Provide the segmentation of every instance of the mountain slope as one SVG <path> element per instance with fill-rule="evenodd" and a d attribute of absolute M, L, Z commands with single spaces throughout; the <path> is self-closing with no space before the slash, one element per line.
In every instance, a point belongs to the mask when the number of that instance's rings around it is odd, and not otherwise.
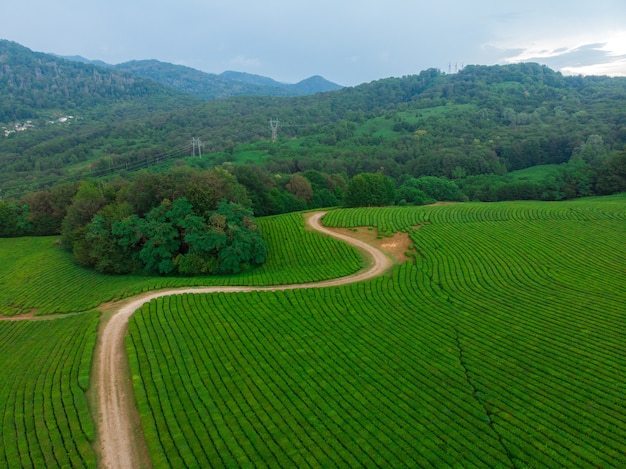
<path fill-rule="evenodd" d="M 295 84 L 288 84 L 279 82 L 269 78 L 257 75 L 240 72 L 230 71 L 225 71 L 218 76 L 234 81 L 269 88 L 275 88 L 284 91 L 284 95 L 295 96 L 314 94 L 322 92 L 335 91 L 342 89 L 342 86 L 329 81 L 318 75 L 307 78 Z"/>
<path fill-rule="evenodd" d="M 65 56 L 64 59 L 130 73 L 134 75 L 149 79 L 178 91 L 193 95 L 206 100 L 212 100 L 244 95 L 293 97 L 339 90 L 342 86 L 327 80 L 320 76 L 313 76 L 294 84 L 279 82 L 271 78 L 243 72 L 227 71 L 217 74 L 207 73 L 188 67 L 155 60 L 135 60 L 116 65 L 112 65 L 96 60 L 90 60 L 80 56 Z"/>
<path fill-rule="evenodd" d="M 0 124 L 7 136 L 0 135 L 0 189 L 5 197 L 77 177 L 96 177 L 171 163 L 192 154 L 191 138 L 201 138 L 206 158 L 193 161 L 206 167 L 227 162 L 253 161 L 268 168 L 273 174 L 300 172 L 312 168 L 332 174 L 352 174 L 381 171 L 399 180 L 408 175 L 432 175 L 452 178 L 505 172 L 541 164 L 561 164 L 577 158 L 586 162 L 597 161 L 626 147 L 626 78 L 590 77 L 566 77 L 539 64 L 519 64 L 504 66 L 470 66 L 451 76 L 431 68 L 414 75 L 387 79 L 315 95 L 292 97 L 260 96 L 239 96 L 218 100 L 205 101 L 128 73 L 66 61 L 4 42 L 0 51 L 0 108 L 9 119 Z M 126 65 L 168 76 L 181 88 L 194 86 L 199 71 L 168 65 L 150 61 Z M 42 121 L 56 112 L 77 113 L 73 124 L 42 126 L 17 132 L 6 123 L 39 115 Z M 241 87 L 272 88 L 278 82 L 253 75 L 228 72 L 216 79 L 237 83 Z M 276 141 L 271 141 L 270 118 L 279 120 Z M 296 85 L 306 87 L 322 78 L 313 77 Z"/>
<path fill-rule="evenodd" d="M 113 66 L 114 69 L 131 73 L 135 75 L 150 79 L 179 91 L 187 93 L 206 100 L 223 99 L 228 97 L 245 95 L 268 96 L 297 96 L 341 89 L 342 87 L 326 80 L 321 77 L 312 77 L 297 84 L 287 84 L 278 82 L 270 78 L 239 72 L 227 71 L 218 75 L 207 73 L 188 67 L 152 60 L 137 60 Z"/>
<path fill-rule="evenodd" d="M 68 60 L 52 55 L 35 52 L 14 42 L 0 40 L 0 121 L 5 123 L 27 119 L 48 118 L 57 114 L 84 112 L 97 106 L 128 103 L 134 100 L 151 100 L 154 104 L 164 105 L 174 99 L 183 99 L 183 96 L 170 89 L 158 84 L 131 74 Z"/>

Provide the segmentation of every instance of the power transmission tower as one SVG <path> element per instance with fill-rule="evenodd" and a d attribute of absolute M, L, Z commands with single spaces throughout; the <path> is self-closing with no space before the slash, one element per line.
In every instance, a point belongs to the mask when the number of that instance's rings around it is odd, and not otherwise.
<path fill-rule="evenodd" d="M 277 135 L 279 124 L 279 120 L 277 119 L 270 119 L 269 121 L 271 130 L 272 132 L 272 141 L 276 141 L 277 139 Z"/>
<path fill-rule="evenodd" d="M 202 154 L 201 147 L 202 149 L 202 144 L 200 138 L 192 138 L 192 157 L 196 155 L 196 150 L 197 148 L 197 153 L 200 158 Z"/>

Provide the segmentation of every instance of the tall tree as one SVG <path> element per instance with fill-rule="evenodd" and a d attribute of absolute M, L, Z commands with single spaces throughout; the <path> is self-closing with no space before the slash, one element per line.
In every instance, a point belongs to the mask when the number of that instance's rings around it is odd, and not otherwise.
<path fill-rule="evenodd" d="M 346 191 L 344 203 L 347 207 L 370 206 L 378 206 L 391 205 L 395 197 L 395 185 L 392 179 L 380 173 L 362 173 L 353 177 L 349 182 Z"/>

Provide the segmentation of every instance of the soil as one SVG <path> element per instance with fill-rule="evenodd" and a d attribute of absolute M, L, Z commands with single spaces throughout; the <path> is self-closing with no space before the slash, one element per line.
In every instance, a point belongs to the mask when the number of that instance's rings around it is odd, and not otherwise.
<path fill-rule="evenodd" d="M 67 318 L 71 315 L 82 314 L 86 312 L 70 313 L 56 313 L 41 315 L 37 315 L 35 311 L 30 311 L 30 312 L 18 314 L 12 316 L 8 316 L 0 315 L 0 321 L 21 321 L 25 320 L 32 321 L 44 321 Z"/>
<path fill-rule="evenodd" d="M 34 312 L 30 312 L 26 313 L 18 314 L 11 316 L 6 316 L 0 315 L 0 321 L 10 321 L 31 320 L 36 320 L 41 319 L 46 317 L 48 316 L 36 316 Z"/>
<path fill-rule="evenodd" d="M 391 236 L 385 236 L 379 237 L 377 229 L 368 227 L 359 227 L 354 229 L 344 228 L 332 228 L 332 232 L 343 234 L 362 241 L 382 251 L 392 257 L 396 263 L 400 264 L 405 262 L 411 258 L 406 255 L 410 250 L 412 243 L 409 237 L 408 233 L 399 232 L 395 233 Z M 413 227 L 413 229 L 419 229 L 419 227 Z"/>

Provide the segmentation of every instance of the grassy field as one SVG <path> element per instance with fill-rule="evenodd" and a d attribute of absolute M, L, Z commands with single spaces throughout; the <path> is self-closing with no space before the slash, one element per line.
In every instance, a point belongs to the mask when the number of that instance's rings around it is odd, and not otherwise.
<path fill-rule="evenodd" d="M 510 176 L 517 180 L 528 180 L 536 182 L 540 182 L 541 181 L 548 176 L 556 172 L 559 165 L 538 165 L 527 168 L 509 173 Z"/>
<path fill-rule="evenodd" d="M 397 122 L 403 122 L 416 126 L 420 123 L 432 118 L 449 118 L 468 111 L 475 110 L 475 106 L 468 104 L 455 104 L 422 109 L 416 111 L 395 113 L 395 119 L 391 119 L 386 116 L 369 119 L 363 124 L 358 127 L 355 132 L 358 135 L 371 135 L 377 137 L 382 137 L 393 140 L 397 139 L 402 134 L 392 129 Z"/>
<path fill-rule="evenodd" d="M 328 279 L 347 275 L 361 269 L 362 261 L 356 250 L 339 241 L 304 230 L 303 214 L 288 214 L 282 216 L 259 219 L 259 225 L 268 244 L 268 258 L 264 266 L 234 276 L 183 278 L 179 277 L 115 276 L 101 274 L 74 264 L 70 254 L 58 247 L 56 238 L 34 238 L 0 239 L 0 257 L 4 260 L 0 265 L 0 314 L 13 315 L 33 310 L 40 314 L 76 312 L 92 309 L 104 302 L 124 298 L 145 291 L 179 286 L 220 285 L 261 285 L 298 283 Z"/>
<path fill-rule="evenodd" d="M 391 276 L 346 287 L 224 295 L 183 295 L 154 300 L 132 318 L 127 345 L 137 400 L 154 467 L 214 466 L 329 467 L 623 467 L 626 463 L 626 348 L 623 334 L 626 321 L 626 196 L 557 203 L 458 204 L 435 207 L 339 210 L 328 214 L 324 222 L 334 226 L 374 226 L 383 231 L 410 230 L 415 259 L 396 268 Z"/>
<path fill-rule="evenodd" d="M 492 203 L 473 203 L 434 205 L 419 207 L 385 207 L 381 208 L 367 207 L 330 211 L 324 218 L 324 225 L 330 227 L 344 227 L 351 228 L 363 226 L 371 226 L 377 228 L 379 232 L 386 233 L 401 231 L 408 231 L 425 224 L 447 225 L 480 222 L 547 220 L 567 220 L 592 222 L 596 220 L 613 220 L 622 221 L 626 219 L 626 193 L 614 196 L 582 199 L 558 202 L 539 202 L 531 201 Z"/>

